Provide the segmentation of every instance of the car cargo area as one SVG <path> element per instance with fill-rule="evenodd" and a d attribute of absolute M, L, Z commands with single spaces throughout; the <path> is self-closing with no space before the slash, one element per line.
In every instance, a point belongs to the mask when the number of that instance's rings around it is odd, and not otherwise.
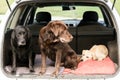
<path fill-rule="evenodd" d="M 17 66 L 16 70 L 16 74 L 11 74 L 11 69 L 12 71 L 11 65 L 4 66 L 6 60 L 3 56 L 3 64 L 4 73 L 13 77 L 21 77 L 40 78 L 38 79 L 47 78 L 52 79 L 57 78 L 66 79 L 93 78 L 105 78 L 111 76 L 113 76 L 117 71 L 120 64 L 119 65 L 118 48 L 118 44 L 117 31 L 115 26 L 112 20 L 110 13 L 107 9 L 105 5 L 106 4 L 100 3 L 90 2 L 84 2 L 84 1 L 77 3 L 79 2 L 69 3 L 65 2 L 65 4 L 61 3 L 63 2 L 58 2 L 58 4 L 54 2 L 49 3 L 49 2 L 45 4 L 37 2 L 32 2 L 21 4 L 16 9 L 12 15 L 12 16 L 9 21 L 7 27 L 5 31 L 5 36 L 10 30 L 14 30 L 17 25 L 21 25 L 26 27 L 29 28 L 32 35 L 32 50 L 35 55 L 35 59 L 33 69 L 34 67 L 34 72 L 30 72 L 28 67 L 21 66 Z M 42 75 L 40 75 L 41 59 L 41 52 L 39 40 L 40 29 L 47 25 L 50 21 L 54 21 L 57 20 L 63 21 L 68 28 L 68 30 L 73 37 L 73 40 L 69 43 L 68 43 L 81 59 L 83 50 L 89 50 L 95 45 L 104 45 L 106 46 L 108 50 L 108 54 L 106 58 L 105 58 L 101 61 L 96 60 L 80 61 L 76 69 L 74 70 L 67 68 L 63 66 L 60 67 L 59 74 L 57 77 L 51 76 L 55 68 L 54 66 L 54 62 L 48 58 L 46 62 L 47 66 L 46 73 Z M 7 43 L 4 43 L 4 47 Z M 9 36 L 8 39 L 10 38 Z M 4 51 L 5 53 L 5 48 Z M 4 52 L 3 55 L 4 57 Z M 4 41 L 5 42 L 5 38 Z"/>
<path fill-rule="evenodd" d="M 59 76 L 61 78 L 66 78 L 70 76 L 77 77 L 83 76 L 84 77 L 86 75 L 92 76 L 96 75 L 100 77 L 101 75 L 105 75 L 104 76 L 113 74 L 117 71 L 118 67 L 118 60 L 117 55 L 118 57 L 117 46 L 116 33 L 114 28 L 105 28 L 105 30 L 101 30 L 97 28 L 99 31 L 96 30 L 95 27 L 102 27 L 104 26 L 92 25 L 88 25 L 86 26 L 81 26 L 73 28 L 69 28 L 70 33 L 74 36 L 73 40 L 69 43 L 71 47 L 75 50 L 78 55 L 81 56 L 82 52 L 82 50 L 89 50 L 93 45 L 97 45 L 102 44 L 106 46 L 108 49 L 109 53 L 108 58 L 109 56 L 109 59 L 107 63 L 106 61 L 104 65 L 104 61 L 103 59 L 103 64 L 102 61 L 96 61 L 96 63 L 92 63 L 91 61 L 89 65 L 87 62 L 85 63 L 80 62 L 83 67 L 84 70 L 80 71 L 79 68 L 75 70 L 73 70 L 65 69 L 62 65 L 60 69 Z M 41 55 L 39 45 L 37 41 L 38 39 L 38 35 L 33 35 L 33 41 L 35 45 L 34 49 L 34 53 L 36 53 L 35 63 L 34 68 L 35 72 L 31 73 L 30 73 L 28 68 L 26 67 L 18 67 L 17 69 L 16 76 L 31 75 L 38 76 L 42 78 L 47 77 L 45 76 L 51 77 L 52 71 L 55 69 L 53 65 L 53 63 L 55 62 L 51 61 L 48 57 L 46 62 L 47 64 L 47 70 L 45 74 L 43 75 L 41 75 L 39 74 L 41 62 Z M 102 63 L 102 65 L 98 66 L 98 73 L 96 72 L 95 74 L 94 70 L 92 73 L 92 70 L 88 71 L 85 70 L 88 70 L 90 66 L 90 69 L 94 69 L 94 65 L 95 66 Z M 6 66 L 5 68 L 5 72 L 8 72 L 6 73 L 11 74 L 11 68 L 10 66 Z M 105 66 L 103 68 L 108 69 L 108 73 L 103 71 L 99 73 L 99 70 L 105 70 L 101 68 L 103 67 L 101 66 Z M 110 66 L 108 66 L 109 61 L 111 61 L 115 64 L 110 64 Z M 82 65 L 88 65 L 87 69 Z M 91 68 L 91 64 L 92 66 L 93 68 Z M 105 64 L 106 64 L 107 64 L 106 67 Z M 37 42 L 34 42 L 35 41 Z M 108 67 L 110 68 L 107 68 Z M 110 70 L 112 71 L 109 71 Z"/>

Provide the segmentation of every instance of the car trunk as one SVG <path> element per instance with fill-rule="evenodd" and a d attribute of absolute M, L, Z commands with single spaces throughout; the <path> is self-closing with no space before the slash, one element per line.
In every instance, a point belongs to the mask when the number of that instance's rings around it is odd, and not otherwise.
<path fill-rule="evenodd" d="M 93 45 L 97 45 L 102 44 L 106 46 L 108 48 L 109 52 L 109 56 L 112 62 L 113 61 L 115 65 L 115 69 L 117 72 L 118 66 L 118 57 L 117 59 L 118 54 L 117 47 L 116 32 L 114 28 L 110 28 L 103 31 L 97 31 L 97 32 L 93 30 L 89 31 L 88 32 L 89 28 L 87 31 L 81 28 L 83 27 L 87 27 L 87 28 L 91 26 L 93 27 L 94 26 L 98 26 L 96 25 L 89 25 L 87 26 L 82 26 L 75 28 L 69 28 L 69 32 L 74 36 L 73 40 L 69 43 L 71 47 L 75 50 L 79 57 L 80 55 L 81 57 L 82 51 L 83 50 L 89 50 Z M 38 35 L 33 35 L 33 43 L 35 44 L 33 48 L 34 48 L 34 53 L 36 53 L 35 63 L 34 68 L 35 72 L 31 73 L 30 73 L 28 68 L 26 67 L 18 67 L 17 69 L 16 76 L 25 76 L 29 75 L 36 76 L 40 75 L 39 74 L 41 62 L 41 57 L 40 48 L 38 42 Z M 72 76 L 71 78 L 86 77 L 84 76 L 89 75 L 89 77 L 93 77 L 97 75 L 99 77 L 100 77 L 102 76 L 96 73 L 95 72 L 93 76 L 93 73 L 85 74 L 84 75 L 81 73 L 78 75 L 74 75 L 78 72 L 74 73 L 69 73 L 69 69 L 67 74 L 66 71 L 65 73 L 66 68 L 62 66 L 60 68 L 59 76 L 57 77 L 62 78 L 70 78 L 70 76 Z M 43 78 L 46 77 L 52 78 L 51 75 L 55 68 L 53 67 L 55 66 L 51 66 L 55 62 L 51 61 L 48 57 L 46 62 L 47 64 L 47 70 L 45 74 L 46 75 L 40 76 L 39 77 Z M 6 73 L 11 75 L 10 70 L 11 72 L 11 68 L 10 66 L 6 66 L 5 69 Z M 104 73 L 101 75 L 106 76 L 108 75 L 108 74 L 106 75 Z M 109 75 L 114 74 L 112 73 L 108 73 L 110 74 Z M 79 72 L 79 69 L 78 70 Z M 64 73 L 66 74 L 63 74 Z"/>
<path fill-rule="evenodd" d="M 101 44 L 105 45 L 108 49 L 109 53 L 109 55 L 108 55 L 110 59 L 114 64 L 115 72 L 107 74 L 102 73 L 100 74 L 97 73 L 81 74 L 76 75 L 75 73 L 71 73 L 75 71 L 74 70 L 70 73 L 67 73 L 63 74 L 65 69 L 65 67 L 61 66 L 60 69 L 58 78 L 66 79 L 71 78 L 69 79 L 78 78 L 105 78 L 105 77 L 113 75 L 116 71 L 117 73 L 119 63 L 118 52 L 117 34 L 116 30 L 113 25 L 111 26 L 107 25 L 107 27 L 102 25 L 101 25 L 91 24 L 93 25 L 72 26 L 68 26 L 69 28 L 68 27 L 69 32 L 73 35 L 73 39 L 69 44 L 75 51 L 78 55 L 79 56 L 83 55 L 82 54 L 82 50 L 89 50 L 93 45 L 97 45 Z M 11 66 L 7 66 L 4 68 L 5 72 L 7 75 L 11 75 L 15 77 L 29 77 L 34 78 L 32 77 L 37 77 L 42 79 L 43 78 L 52 78 L 50 79 L 55 78 L 51 76 L 51 74 L 54 70 L 55 69 L 54 66 L 52 66 L 54 62 L 47 58 L 47 62 L 46 60 L 47 66 L 47 70 L 45 74 L 46 75 L 39 75 L 41 63 L 41 55 L 40 46 L 38 40 L 39 35 L 39 31 L 44 25 L 39 25 L 37 26 L 31 25 L 33 21 L 33 16 L 36 9 L 36 6 L 32 4 L 28 5 L 27 3 L 24 4 L 19 6 L 20 8 L 18 12 L 21 12 L 19 13 L 18 14 L 16 9 L 16 15 L 14 11 L 14 15 L 12 14 L 14 16 L 18 15 L 17 16 L 15 20 L 15 17 L 10 18 L 9 22 L 7 22 L 12 24 L 6 29 L 6 33 L 7 31 L 8 30 L 14 28 L 13 26 L 17 25 L 16 24 L 20 25 L 24 25 L 30 29 L 32 33 L 33 42 L 31 43 L 35 44 L 33 46 L 33 51 L 36 55 L 35 59 L 35 63 L 34 67 L 35 71 L 36 72 L 30 73 L 28 67 L 17 67 L 17 71 L 15 75 L 13 75 L 9 72 L 11 72 Z M 13 21 L 10 20 L 14 19 L 13 20 Z M 16 21 L 16 23 L 13 22 Z M 22 13 L 21 15 L 19 14 Z M 31 15 L 31 19 L 30 17 Z M 107 17 L 109 17 L 108 15 Z M 102 26 L 102 30 L 101 28 Z M 4 64 L 4 61 L 3 62 Z"/>

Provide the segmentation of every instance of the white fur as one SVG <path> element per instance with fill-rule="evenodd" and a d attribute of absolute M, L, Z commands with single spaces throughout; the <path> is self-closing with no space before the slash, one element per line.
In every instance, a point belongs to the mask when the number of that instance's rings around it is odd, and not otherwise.
<path fill-rule="evenodd" d="M 89 50 L 84 50 L 82 51 L 82 55 L 81 60 L 85 61 L 91 59 L 100 61 L 107 57 L 108 53 L 108 50 L 106 46 L 102 45 L 95 45 Z"/>

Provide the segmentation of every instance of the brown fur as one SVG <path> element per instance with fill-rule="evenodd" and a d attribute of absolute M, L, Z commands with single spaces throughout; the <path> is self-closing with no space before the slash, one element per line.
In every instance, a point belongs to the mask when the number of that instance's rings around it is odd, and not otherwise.
<path fill-rule="evenodd" d="M 43 74 L 45 73 L 46 69 L 46 57 L 47 55 L 49 59 L 50 58 L 53 61 L 55 61 L 55 72 L 54 70 L 53 75 L 56 75 L 57 76 L 59 71 L 60 65 L 62 65 L 68 68 L 75 69 L 77 66 L 78 62 L 78 58 L 76 53 L 75 52 L 68 44 L 72 39 L 73 38 L 71 34 L 68 32 L 68 28 L 63 22 L 59 21 L 52 21 L 50 22 L 49 22 L 47 26 L 44 27 L 40 30 L 39 39 L 41 51 L 42 61 L 40 73 Z"/>

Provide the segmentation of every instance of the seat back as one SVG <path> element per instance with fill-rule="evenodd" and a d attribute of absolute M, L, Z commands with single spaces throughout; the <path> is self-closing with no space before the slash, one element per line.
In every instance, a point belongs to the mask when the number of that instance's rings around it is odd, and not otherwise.
<path fill-rule="evenodd" d="M 100 24 L 98 21 L 98 16 L 97 12 L 93 11 L 86 11 L 85 13 L 84 11 L 83 18 L 80 23 L 79 26 L 81 25 L 85 25 L 96 24 Z"/>
<path fill-rule="evenodd" d="M 48 12 L 38 12 L 36 15 L 36 19 L 37 23 L 41 25 L 41 24 L 46 25 L 50 20 L 51 22 L 51 14 Z"/>
<path fill-rule="evenodd" d="M 33 38 L 33 42 L 34 46 L 33 44 L 34 48 L 34 52 L 38 54 L 39 52 L 40 54 L 40 47 L 38 41 L 39 39 L 38 38 L 40 29 L 45 26 L 49 23 L 50 20 L 51 22 L 51 14 L 48 12 L 38 12 L 36 15 L 36 22 L 27 26 L 31 31 L 32 33 Z"/>
<path fill-rule="evenodd" d="M 111 41 L 115 39 L 115 32 L 114 28 L 108 28 L 104 26 L 98 25 L 88 25 L 84 26 L 81 26 L 77 28 L 78 32 L 77 33 L 77 38 L 78 36 L 77 41 L 77 48 L 78 46 L 77 52 L 82 53 L 82 50 L 85 49 L 90 49 L 93 45 L 97 44 L 95 45 L 100 44 L 102 44 L 107 46 L 107 44 L 110 40 Z"/>

